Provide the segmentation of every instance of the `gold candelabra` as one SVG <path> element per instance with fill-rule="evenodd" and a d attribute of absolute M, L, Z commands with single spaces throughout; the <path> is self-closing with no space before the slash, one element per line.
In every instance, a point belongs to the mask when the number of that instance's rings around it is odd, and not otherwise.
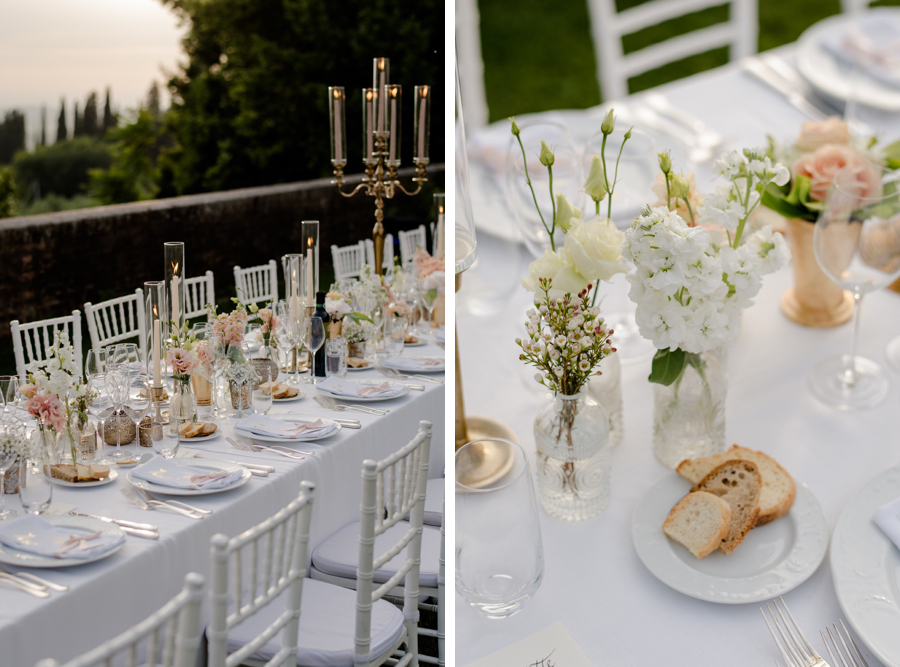
<path fill-rule="evenodd" d="M 416 173 L 412 180 L 416 185 L 414 190 L 407 190 L 398 179 L 397 166 L 386 164 L 387 152 L 387 137 L 376 135 L 374 155 L 377 161 L 366 164 L 364 180 L 349 192 L 343 191 L 343 179 L 344 165 L 334 161 L 334 172 L 335 178 L 332 182 L 336 184 L 341 195 L 348 198 L 362 191 L 375 198 L 375 224 L 373 230 L 373 240 L 375 252 L 375 271 L 381 276 L 384 257 L 384 200 L 393 198 L 397 190 L 406 195 L 413 196 L 421 192 L 424 183 L 427 182 L 426 169 L 428 161 L 414 160 Z"/>

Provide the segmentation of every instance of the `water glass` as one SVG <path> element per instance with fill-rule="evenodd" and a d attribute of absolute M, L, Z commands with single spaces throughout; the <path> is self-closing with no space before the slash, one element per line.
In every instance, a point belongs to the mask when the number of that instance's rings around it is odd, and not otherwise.
<path fill-rule="evenodd" d="M 408 320 L 406 316 L 398 316 L 390 315 L 385 318 L 384 329 L 385 352 L 389 358 L 401 355 L 403 351 L 405 342 Z"/>
<path fill-rule="evenodd" d="M 0 424 L 15 422 L 18 400 L 19 378 L 16 376 L 0 376 Z"/>
<path fill-rule="evenodd" d="M 255 367 L 260 379 L 258 388 L 252 391 L 251 396 L 251 406 L 257 414 L 267 414 L 271 408 L 273 403 L 273 395 L 279 371 L 270 364 L 258 364 Z M 260 386 L 266 384 L 268 385 L 268 391 L 264 392 Z"/>
<path fill-rule="evenodd" d="M 347 371 L 347 360 L 348 352 L 346 342 L 342 339 L 328 339 L 325 344 L 325 367 L 326 377 L 335 376 L 339 378 L 344 378 Z"/>
<path fill-rule="evenodd" d="M 456 552 L 456 591 L 472 606 L 489 618 L 503 618 L 519 612 L 540 587 L 543 573 L 543 554 L 541 533 L 532 478 L 525 451 L 517 444 L 500 438 L 485 438 L 468 443 L 459 449 L 455 454 Z"/>
<path fill-rule="evenodd" d="M 52 497 L 52 487 L 50 465 L 49 460 L 40 443 L 33 435 L 32 440 L 21 459 L 19 473 L 19 496 L 24 511 L 29 514 L 41 514 L 49 508 Z"/>

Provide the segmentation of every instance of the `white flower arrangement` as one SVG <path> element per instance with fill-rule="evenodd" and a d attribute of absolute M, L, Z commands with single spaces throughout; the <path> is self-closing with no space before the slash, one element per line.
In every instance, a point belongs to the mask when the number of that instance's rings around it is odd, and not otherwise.
<path fill-rule="evenodd" d="M 58 329 L 55 334 L 53 345 L 47 350 L 47 359 L 32 362 L 26 366 L 30 383 L 34 385 L 37 391 L 56 395 L 64 403 L 72 402 L 85 397 L 87 390 L 86 384 L 82 383 L 74 349 L 70 343 L 67 331 L 63 329 Z"/>
<path fill-rule="evenodd" d="M 738 334 L 741 309 L 751 305 L 761 286 L 761 277 L 782 267 L 790 256 L 784 239 L 768 226 L 744 237 L 744 228 L 751 213 L 760 201 L 762 193 L 771 182 L 782 186 L 790 176 L 785 167 L 754 151 L 731 151 L 716 161 L 714 170 L 727 181 L 718 185 L 715 194 L 707 197 L 695 212 L 688 180 L 672 173 L 668 154 L 659 154 L 666 183 L 666 206 L 645 207 L 626 234 L 625 256 L 634 262 L 637 270 L 627 277 L 631 287 L 629 296 L 637 305 L 635 316 L 641 334 L 658 348 L 649 380 L 667 385 L 676 379 L 689 359 L 685 355 L 696 355 L 730 342 Z M 688 211 L 688 221 L 678 214 L 678 206 Z"/>
<path fill-rule="evenodd" d="M 325 305 L 325 310 L 334 322 L 341 321 L 345 315 L 349 314 L 352 310 L 348 297 L 333 286 L 332 289 L 326 294 Z"/>
<path fill-rule="evenodd" d="M 387 290 L 382 281 L 382 277 L 376 274 L 368 264 L 362 266 L 362 271 L 358 281 L 351 286 L 351 295 L 358 305 L 368 302 L 375 304 L 383 303 L 387 295 Z"/>
<path fill-rule="evenodd" d="M 13 457 L 19 457 L 26 451 L 27 441 L 22 434 L 11 432 L 4 433 L 0 431 L 0 460 L 6 461 Z"/>
<path fill-rule="evenodd" d="M 225 377 L 231 382 L 238 385 L 243 385 L 257 382 L 261 379 L 259 375 L 252 365 L 245 363 L 232 363 L 226 369 L 224 373 Z"/>
<path fill-rule="evenodd" d="M 344 320 L 342 331 L 342 336 L 350 343 L 356 344 L 365 342 L 370 339 L 371 335 L 374 330 L 374 325 L 369 321 L 364 320 L 358 321 L 349 317 Z"/>

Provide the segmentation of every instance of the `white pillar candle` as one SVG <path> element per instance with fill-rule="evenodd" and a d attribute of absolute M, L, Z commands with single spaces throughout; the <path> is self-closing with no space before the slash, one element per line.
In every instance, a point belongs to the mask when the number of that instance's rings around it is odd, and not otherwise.
<path fill-rule="evenodd" d="M 342 159 L 343 153 L 343 142 L 341 120 L 342 116 L 341 109 L 342 98 L 337 95 L 333 101 L 335 120 L 335 159 Z"/>
<path fill-rule="evenodd" d="M 438 219 L 436 233 L 437 240 L 436 241 L 436 249 L 435 256 L 441 259 L 444 255 L 444 215 L 442 211 L 438 216 Z"/>
<path fill-rule="evenodd" d="M 307 251 L 307 305 L 313 307 L 316 305 L 315 300 L 315 291 L 313 273 L 313 252 L 311 246 Z"/>
<path fill-rule="evenodd" d="M 176 273 L 172 278 L 171 284 L 172 298 L 172 319 L 175 323 L 175 327 L 180 327 L 180 313 L 179 290 L 179 279 Z"/>
<path fill-rule="evenodd" d="M 152 351 L 153 357 L 153 384 L 157 387 L 161 386 L 161 324 L 159 319 L 155 316 L 153 324 L 153 347 Z"/>

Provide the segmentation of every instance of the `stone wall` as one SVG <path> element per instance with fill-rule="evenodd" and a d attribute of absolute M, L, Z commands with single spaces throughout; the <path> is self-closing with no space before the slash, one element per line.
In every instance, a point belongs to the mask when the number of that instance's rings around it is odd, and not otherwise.
<path fill-rule="evenodd" d="M 217 300 L 234 295 L 233 267 L 263 264 L 288 252 L 301 252 L 301 220 L 320 220 L 320 257 L 325 275 L 331 275 L 330 245 L 346 245 L 371 236 L 374 219 L 374 199 L 360 194 L 352 198 L 343 198 L 328 179 L 181 197 L 0 220 L 0 349 L 11 348 L 9 321 L 15 319 L 24 322 L 64 315 L 75 309 L 83 310 L 83 304 L 126 295 L 147 281 L 163 279 L 163 242 L 184 241 L 186 249 L 186 273 L 190 278 L 212 270 L 214 274 Z M 435 186 L 443 192 L 444 165 L 431 165 L 426 192 L 411 198 L 401 194 L 386 203 L 385 229 L 390 233 L 428 223 L 431 212 L 431 195 Z M 401 180 L 408 185 L 413 169 L 400 171 Z M 347 177 L 348 184 L 358 184 L 360 176 Z M 279 264 L 279 282 L 284 285 Z"/>

